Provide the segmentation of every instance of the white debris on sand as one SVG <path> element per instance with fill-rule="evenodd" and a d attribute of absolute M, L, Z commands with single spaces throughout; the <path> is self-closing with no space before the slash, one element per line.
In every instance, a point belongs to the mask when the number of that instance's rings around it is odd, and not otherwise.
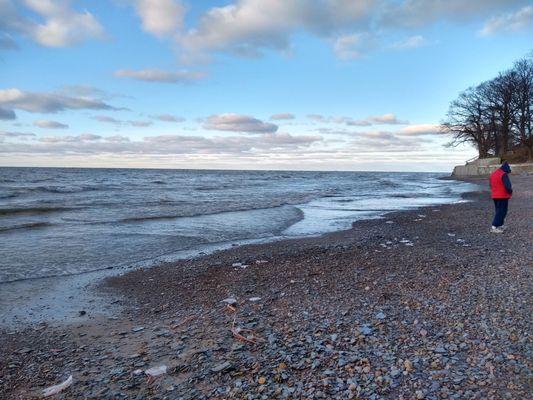
<path fill-rule="evenodd" d="M 234 297 L 230 297 L 222 300 L 220 301 L 229 305 L 233 305 L 237 303 L 237 301 Z"/>
<path fill-rule="evenodd" d="M 70 386 L 73 382 L 73 377 L 71 374 L 65 381 L 57 385 L 52 386 L 47 388 L 43 390 L 43 397 L 49 397 L 56 394 L 61 392 Z"/>
<path fill-rule="evenodd" d="M 165 365 L 160 365 L 162 366 L 153 367 L 145 371 L 145 374 L 151 377 L 157 377 L 163 375 L 167 373 L 167 366 Z"/>

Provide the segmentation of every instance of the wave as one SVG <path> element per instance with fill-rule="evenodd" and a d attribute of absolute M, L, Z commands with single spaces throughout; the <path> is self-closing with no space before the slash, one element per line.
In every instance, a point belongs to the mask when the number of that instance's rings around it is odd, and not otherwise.
<path fill-rule="evenodd" d="M 380 179 L 378 182 L 379 187 L 388 188 L 398 188 L 404 186 L 404 184 L 405 183 L 401 182 L 392 181 L 388 179 Z"/>
<path fill-rule="evenodd" d="M 19 188 L 29 192 L 33 192 L 56 193 L 78 193 L 88 191 L 96 191 L 101 190 L 105 187 L 85 186 L 37 186 L 35 187 Z"/>
<path fill-rule="evenodd" d="M 0 194 L 0 199 L 5 199 L 17 197 L 19 195 L 16 193 L 9 193 L 7 194 Z"/>
<path fill-rule="evenodd" d="M 118 222 L 137 222 L 147 220 L 173 219 L 180 218 L 190 218 L 213 215 L 229 213 L 251 211 L 270 210 L 268 209 L 280 208 L 285 206 L 289 206 L 297 208 L 287 203 L 277 204 L 270 207 L 246 207 L 233 209 L 219 210 L 214 210 L 210 212 L 191 213 L 187 214 L 186 213 L 176 214 L 150 215 L 129 217 L 122 219 L 118 220 Z"/>
<path fill-rule="evenodd" d="M 26 229 L 40 228 L 44 227 L 48 227 L 53 225 L 52 223 L 44 222 L 36 222 L 30 223 L 32 222 L 28 223 L 24 223 L 22 224 L 5 227 L 0 227 L 0 232 L 5 232 L 13 230 Z"/>
<path fill-rule="evenodd" d="M 0 209 L 0 215 L 3 216 L 13 215 L 20 214 L 37 214 L 50 213 L 68 211 L 74 210 L 79 208 L 67 207 L 29 207 L 27 208 L 8 208 Z"/>

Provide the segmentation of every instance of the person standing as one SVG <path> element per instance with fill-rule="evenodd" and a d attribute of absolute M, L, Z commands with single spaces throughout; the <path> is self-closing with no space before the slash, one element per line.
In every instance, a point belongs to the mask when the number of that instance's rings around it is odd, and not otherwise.
<path fill-rule="evenodd" d="M 495 213 L 492 225 L 491 232 L 496 233 L 503 233 L 505 228 L 504 225 L 504 221 L 507 214 L 509 200 L 512 196 L 513 191 L 511 182 L 508 174 L 511 173 L 511 169 L 508 163 L 504 162 L 499 168 L 490 175 L 491 196 L 494 202 L 495 208 Z"/>

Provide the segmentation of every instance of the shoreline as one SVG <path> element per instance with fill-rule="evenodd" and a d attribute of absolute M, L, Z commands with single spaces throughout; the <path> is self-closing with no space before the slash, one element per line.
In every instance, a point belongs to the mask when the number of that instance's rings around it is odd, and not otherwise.
<path fill-rule="evenodd" d="M 196 258 L 134 271 L 100 282 L 97 295 L 115 298 L 118 315 L 104 315 L 87 308 L 85 317 L 59 326 L 45 324 L 24 328 L 17 333 L 6 330 L 0 334 L 7 356 L 0 364 L 0 392 L 11 398 L 28 398 L 39 388 L 60 382 L 71 371 L 76 381 L 63 397 L 114 398 L 135 393 L 148 398 L 241 398 L 245 392 L 257 398 L 332 398 L 357 398 L 414 398 L 520 398 L 527 393 L 527 340 L 532 258 L 530 244 L 533 189 L 531 178 L 515 177 L 517 195 L 510 207 L 509 223 L 515 230 L 499 236 L 487 233 L 492 209 L 478 191 L 467 195 L 472 202 L 432 206 L 387 214 L 384 219 L 356 221 L 352 229 L 313 237 L 237 247 Z M 170 372 L 152 384 L 131 372 L 164 363 Z M 238 341 L 229 328 L 237 326 L 254 343 Z M 237 300 L 237 313 L 228 310 L 221 300 L 232 297 Z"/>
<path fill-rule="evenodd" d="M 0 289 L 2 293 L 0 300 L 0 328 L 5 330 L 42 323 L 53 325 L 62 325 L 85 321 L 78 313 L 89 305 L 98 317 L 108 317 L 120 312 L 120 308 L 116 306 L 120 299 L 108 293 L 102 297 L 97 288 L 105 279 L 137 270 L 142 270 L 189 261 L 241 247 L 266 245 L 311 239 L 326 240 L 328 236 L 351 231 L 353 227 L 334 231 L 304 235 L 283 235 L 253 239 L 246 239 L 195 246 L 177 251 L 171 255 L 166 255 L 125 265 L 110 267 L 103 267 L 95 270 L 66 275 L 58 275 L 20 279 L 12 281 L 0 282 Z M 461 202 L 474 191 L 467 191 L 460 195 L 461 199 L 454 202 L 422 206 L 387 212 L 376 216 L 365 217 L 352 223 L 363 221 L 381 220 L 398 213 L 413 212 L 447 204 L 456 204 Z M 442 177 L 437 179 L 476 183 L 467 179 L 458 179 L 450 177 Z M 16 309 L 11 306 L 17 304 Z"/>

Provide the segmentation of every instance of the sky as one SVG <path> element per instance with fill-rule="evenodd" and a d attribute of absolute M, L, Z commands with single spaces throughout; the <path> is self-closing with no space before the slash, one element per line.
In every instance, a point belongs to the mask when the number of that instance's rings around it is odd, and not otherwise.
<path fill-rule="evenodd" d="M 447 171 L 477 154 L 472 147 L 446 148 L 449 139 L 438 130 L 450 103 L 464 89 L 496 76 L 533 50 L 533 5 L 527 0 L 245 0 L 223 1 L 191 0 L 0 0 L 0 166 L 183 168 L 321 170 Z"/>

